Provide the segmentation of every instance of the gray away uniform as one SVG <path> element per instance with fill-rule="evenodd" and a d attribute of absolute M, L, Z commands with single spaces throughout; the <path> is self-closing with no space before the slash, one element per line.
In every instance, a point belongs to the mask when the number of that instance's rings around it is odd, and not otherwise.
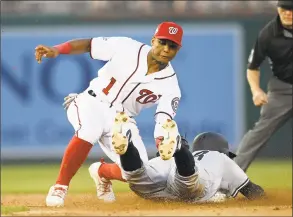
<path fill-rule="evenodd" d="M 216 192 L 220 190 L 224 192 L 229 196 L 235 197 L 241 188 L 246 185 L 249 181 L 248 177 L 238 165 L 226 155 L 215 151 L 197 151 L 193 153 L 195 161 L 195 174 L 187 177 L 183 177 L 178 174 L 175 162 L 173 157 L 171 160 L 165 161 L 158 157 L 154 158 L 143 164 L 141 168 L 132 172 L 124 171 L 125 177 L 132 191 L 141 197 L 148 199 L 164 199 L 180 201 L 197 202 L 205 202 L 214 196 Z"/>

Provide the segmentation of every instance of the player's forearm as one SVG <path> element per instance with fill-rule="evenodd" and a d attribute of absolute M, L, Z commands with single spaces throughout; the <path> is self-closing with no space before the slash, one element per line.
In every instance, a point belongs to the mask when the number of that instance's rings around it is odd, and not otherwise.
<path fill-rule="evenodd" d="M 253 92 L 260 89 L 260 71 L 258 70 L 252 70 L 248 69 L 247 72 L 247 79 L 250 86 L 251 91 Z"/>
<path fill-rule="evenodd" d="M 91 44 L 91 39 L 75 39 L 65 42 L 65 43 L 54 46 L 56 48 L 57 48 L 60 54 L 81 54 L 85 53 L 90 52 Z"/>

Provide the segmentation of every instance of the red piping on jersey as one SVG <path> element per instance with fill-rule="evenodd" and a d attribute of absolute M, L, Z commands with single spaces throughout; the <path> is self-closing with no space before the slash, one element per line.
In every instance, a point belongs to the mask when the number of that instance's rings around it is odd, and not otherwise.
<path fill-rule="evenodd" d="M 122 102 L 122 105 L 124 103 L 133 92 L 141 83 L 138 83 L 130 92 Z"/>
<path fill-rule="evenodd" d="M 81 126 L 81 123 L 79 115 L 79 110 L 75 100 L 73 100 L 74 102 L 74 104 L 77 110 L 77 115 L 79 124 L 79 128 L 76 132 L 76 136 L 78 137 L 78 132 L 81 128 L 82 124 Z"/>
<path fill-rule="evenodd" d="M 165 112 L 161 111 L 162 112 L 156 112 L 154 116 L 155 116 L 160 113 L 166 114 L 166 115 L 170 117 L 171 120 L 173 120 L 172 116 L 169 114 Z"/>
<path fill-rule="evenodd" d="M 128 78 L 124 83 L 120 89 L 114 100 L 112 101 L 110 106 L 111 108 L 114 102 L 115 102 L 119 95 L 121 91 L 125 85 L 133 75 L 134 75 L 138 68 L 139 64 L 139 59 L 142 47 L 146 44 L 143 44 L 140 48 L 138 52 L 137 63 L 136 69 L 134 71 Z"/>
<path fill-rule="evenodd" d="M 177 73 L 173 73 L 172 75 L 165 77 L 159 78 L 155 78 L 155 80 L 160 80 L 168 78 L 173 76 Z"/>

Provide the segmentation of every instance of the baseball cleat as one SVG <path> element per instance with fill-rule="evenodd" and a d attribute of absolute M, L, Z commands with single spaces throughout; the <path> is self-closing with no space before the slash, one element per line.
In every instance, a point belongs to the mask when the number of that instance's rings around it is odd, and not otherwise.
<path fill-rule="evenodd" d="M 68 186 L 56 184 L 50 188 L 49 191 L 49 192 L 46 198 L 46 206 L 51 207 L 63 207 L 64 205 L 64 200 L 68 190 Z"/>
<path fill-rule="evenodd" d="M 105 202 L 113 202 L 116 200 L 115 197 L 112 187 L 112 185 L 111 181 L 99 176 L 98 171 L 100 167 L 102 164 L 101 162 L 97 162 L 95 163 L 94 163 L 88 168 L 90 176 L 94 181 L 96 186 L 97 194 L 98 199 L 102 200 Z"/>
<path fill-rule="evenodd" d="M 165 131 L 165 135 L 163 137 L 162 142 L 158 145 L 158 149 L 160 156 L 163 160 L 168 160 L 172 158 L 176 150 L 180 149 L 181 146 L 180 137 L 177 126 L 176 122 L 172 120 L 168 119 L 163 125 L 162 127 L 163 127 Z"/>
<path fill-rule="evenodd" d="M 127 151 L 128 143 L 128 138 L 126 134 L 123 129 L 123 125 L 128 123 L 130 118 L 123 112 L 121 112 L 116 115 L 113 127 L 112 144 L 114 149 L 117 154 L 122 155 Z"/>

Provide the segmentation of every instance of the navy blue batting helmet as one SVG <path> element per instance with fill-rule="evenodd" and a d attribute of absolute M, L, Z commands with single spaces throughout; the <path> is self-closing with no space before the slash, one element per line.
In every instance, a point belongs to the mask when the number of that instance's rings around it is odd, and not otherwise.
<path fill-rule="evenodd" d="M 193 151 L 206 150 L 214 151 L 218 151 L 225 154 L 231 158 L 232 160 L 237 155 L 229 151 L 229 144 L 227 140 L 220 134 L 212 132 L 203 132 L 196 136 L 193 141 Z"/>

